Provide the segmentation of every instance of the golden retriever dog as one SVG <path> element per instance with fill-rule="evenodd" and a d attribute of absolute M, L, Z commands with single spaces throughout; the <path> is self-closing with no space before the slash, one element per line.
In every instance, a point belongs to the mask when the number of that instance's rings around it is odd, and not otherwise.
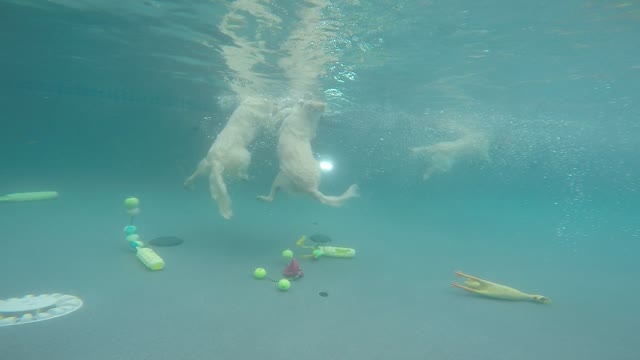
<path fill-rule="evenodd" d="M 253 142 L 264 127 L 278 121 L 279 113 L 277 106 L 273 103 L 265 99 L 255 98 L 249 98 L 242 101 L 233 113 L 224 128 L 218 135 L 210 148 L 206 157 L 201 160 L 192 175 L 185 180 L 184 184 L 186 188 L 193 189 L 193 183 L 198 176 L 208 175 L 211 196 L 217 203 L 221 216 L 226 219 L 230 219 L 233 215 L 231 199 L 224 178 L 248 180 L 248 170 L 251 160 L 251 154 L 247 148 Z"/>
<path fill-rule="evenodd" d="M 477 132 L 475 133 L 467 133 L 455 140 L 451 141 L 443 141 L 431 145 L 415 147 L 411 149 L 413 153 L 427 158 L 427 167 L 423 175 L 423 180 L 426 180 L 437 174 L 441 174 L 450 171 L 456 163 L 461 160 L 473 160 L 490 161 L 489 152 L 489 142 L 488 137 L 483 133 Z"/>
<path fill-rule="evenodd" d="M 318 160 L 313 156 L 311 141 L 315 136 L 318 125 L 325 108 L 324 102 L 304 100 L 298 102 L 283 121 L 280 130 L 277 147 L 277 153 L 279 161 L 279 172 L 273 182 L 269 195 L 263 196 L 258 196 L 258 199 L 269 202 L 273 201 L 276 194 L 281 188 L 293 193 L 305 194 L 310 196 L 323 204 L 336 207 L 342 205 L 346 200 L 358 196 L 358 185 L 352 185 L 342 194 L 338 196 L 328 196 L 319 191 L 321 171 Z"/>

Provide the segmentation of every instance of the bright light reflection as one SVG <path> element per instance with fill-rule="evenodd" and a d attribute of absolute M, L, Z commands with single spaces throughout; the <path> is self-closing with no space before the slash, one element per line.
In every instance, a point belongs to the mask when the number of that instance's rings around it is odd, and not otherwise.
<path fill-rule="evenodd" d="M 328 172 L 332 170 L 333 169 L 333 165 L 330 161 L 322 160 L 324 161 L 320 161 L 319 165 L 321 170 L 325 172 Z"/>

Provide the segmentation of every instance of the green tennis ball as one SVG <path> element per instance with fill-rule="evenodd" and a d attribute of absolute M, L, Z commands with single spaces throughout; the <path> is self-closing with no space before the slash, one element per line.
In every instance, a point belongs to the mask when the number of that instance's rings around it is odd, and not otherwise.
<path fill-rule="evenodd" d="M 138 207 L 139 205 L 139 199 L 134 197 L 129 197 L 125 199 L 124 204 L 125 208 L 129 210 L 132 210 Z"/>
<path fill-rule="evenodd" d="M 257 279 L 263 279 L 266 277 L 267 273 L 265 269 L 263 268 L 256 268 L 254 272 L 254 277 Z"/>
<path fill-rule="evenodd" d="M 286 279 L 282 279 L 278 281 L 278 288 L 282 291 L 287 291 L 290 287 L 290 281 Z"/>
<path fill-rule="evenodd" d="M 293 258 L 293 251 L 289 250 L 291 249 L 287 249 L 282 252 L 282 256 L 286 259 L 289 260 Z"/>

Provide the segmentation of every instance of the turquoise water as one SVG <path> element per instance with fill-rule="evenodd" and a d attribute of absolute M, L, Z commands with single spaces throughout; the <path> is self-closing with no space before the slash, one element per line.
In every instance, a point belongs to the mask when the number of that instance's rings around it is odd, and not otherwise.
<path fill-rule="evenodd" d="M 295 2 L 107 1 L 0 1 L 1 89 L 0 194 L 47 190 L 61 193 L 55 201 L 0 204 L 0 299 L 58 292 L 80 296 L 85 305 L 74 313 L 48 321 L 0 328 L 0 350 L 3 359 L 205 359 L 290 359 L 637 359 L 638 285 L 640 144 L 639 108 L 640 78 L 640 6 L 637 2 L 377 1 Z M 275 101 L 296 97 L 292 83 L 309 77 L 316 80 L 304 95 L 328 103 L 312 145 L 316 156 L 334 161 L 334 171 L 322 174 L 321 191 L 335 195 L 357 182 L 361 195 L 339 208 L 324 206 L 307 197 L 282 194 L 271 204 L 256 201 L 256 195 L 265 194 L 278 170 L 277 133 L 262 134 L 250 148 L 253 154 L 248 181 L 228 181 L 235 216 L 227 221 L 220 216 L 203 177 L 191 193 L 182 186 L 239 104 L 238 91 L 252 90 Z M 299 259 L 306 275 L 282 293 L 271 282 L 251 279 L 252 269 L 263 266 L 276 279 L 287 263 L 279 255 L 287 247 L 302 255 L 295 242 L 302 234 L 327 233 L 335 245 L 356 248 L 356 259 Z M 121 202 L 129 195 L 141 199 L 141 213 L 135 220 L 144 239 L 167 235 L 181 236 L 186 242 L 176 248 L 155 248 L 167 265 L 161 272 L 146 271 L 128 248 L 121 229 L 130 222 Z M 488 141 L 488 159 L 476 151 L 426 180 L 421 179 L 429 162 L 409 149 L 460 139 L 467 133 L 480 134 Z M 552 299 L 551 305 L 480 298 L 450 286 L 457 270 Z M 300 11 L 320 7 L 322 16 L 308 31 L 332 30 L 313 46 L 303 36 L 302 47 L 286 48 L 288 36 L 305 24 Z M 240 35 L 262 51 L 264 62 L 243 73 L 228 56 L 230 49 L 244 48 L 232 35 Z M 297 49 L 320 49 L 296 64 L 321 64 L 321 70 L 278 65 Z M 222 28 L 226 16 L 239 4 L 263 5 L 262 12 L 240 11 L 239 28 Z"/>

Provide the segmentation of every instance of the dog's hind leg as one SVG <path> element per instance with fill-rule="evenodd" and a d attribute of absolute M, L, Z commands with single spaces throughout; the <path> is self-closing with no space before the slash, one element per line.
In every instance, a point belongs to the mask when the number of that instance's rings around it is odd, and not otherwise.
<path fill-rule="evenodd" d="M 420 146 L 411 148 L 412 154 L 423 154 L 431 152 L 431 147 L 429 146 Z"/>
<path fill-rule="evenodd" d="M 278 173 L 272 184 L 272 186 L 269 195 L 265 196 L 263 195 L 257 196 L 257 199 L 267 202 L 272 202 L 274 199 L 277 193 L 280 189 L 284 180 L 282 173 Z"/>
<path fill-rule="evenodd" d="M 230 219 L 233 214 L 231 205 L 232 203 L 231 199 L 228 193 L 226 185 L 224 181 L 223 174 L 224 168 L 220 166 L 214 164 L 211 168 L 209 179 L 210 191 L 213 198 L 217 202 L 220 213 L 222 217 L 226 219 Z"/>
<path fill-rule="evenodd" d="M 338 196 L 329 196 L 322 194 L 319 190 L 315 190 L 309 193 L 311 196 L 323 204 L 335 207 L 338 207 L 344 204 L 348 199 L 359 196 L 359 188 L 357 185 L 353 184 L 342 194 Z"/>

